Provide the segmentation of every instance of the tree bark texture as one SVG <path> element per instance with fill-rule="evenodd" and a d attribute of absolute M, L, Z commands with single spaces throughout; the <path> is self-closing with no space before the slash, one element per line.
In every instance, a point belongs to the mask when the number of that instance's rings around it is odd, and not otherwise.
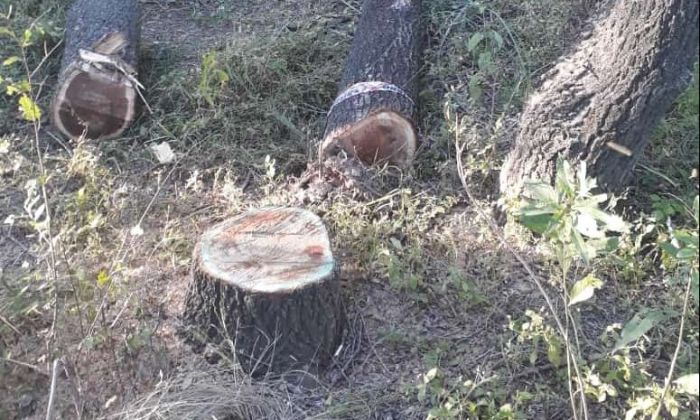
<path fill-rule="evenodd" d="M 280 374 L 293 369 L 313 369 L 326 366 L 341 341 L 345 318 L 336 264 L 333 258 L 325 228 L 318 217 L 304 210 L 292 208 L 276 208 L 251 211 L 213 227 L 203 235 L 194 252 L 192 271 L 192 284 L 186 296 L 185 322 L 192 327 L 188 335 L 194 342 L 219 344 L 224 340 L 233 345 L 237 359 L 244 370 L 254 375 L 270 372 Z"/>
<path fill-rule="evenodd" d="M 134 119 L 137 99 L 136 72 L 137 68 L 140 32 L 140 6 L 138 0 L 76 0 L 69 9 L 66 17 L 65 44 L 58 86 L 51 108 L 51 115 L 54 125 L 67 136 L 75 138 L 85 133 L 87 138 L 111 138 L 120 135 Z"/>
<path fill-rule="evenodd" d="M 416 111 L 417 78 L 419 73 L 421 36 L 420 27 L 421 0 L 365 0 L 350 52 L 339 87 L 339 94 L 329 111 L 323 140 L 319 150 L 322 157 L 339 152 L 341 149 L 367 163 L 388 161 L 402 167 L 409 166 L 415 153 L 417 136 L 413 122 Z"/>
<path fill-rule="evenodd" d="M 592 175 L 597 177 L 600 185 L 611 189 L 624 185 L 649 139 L 653 129 L 691 80 L 692 68 L 697 56 L 698 30 L 698 0 L 654 0 L 632 1 L 618 0 L 608 6 L 608 13 L 595 27 L 590 37 L 582 41 L 574 51 L 543 77 L 545 81 L 530 98 L 520 119 L 521 125 L 514 146 L 503 167 L 500 179 L 501 192 L 507 197 L 515 197 L 520 193 L 526 178 L 552 180 L 557 159 L 561 157 L 573 162 L 587 161 Z"/>

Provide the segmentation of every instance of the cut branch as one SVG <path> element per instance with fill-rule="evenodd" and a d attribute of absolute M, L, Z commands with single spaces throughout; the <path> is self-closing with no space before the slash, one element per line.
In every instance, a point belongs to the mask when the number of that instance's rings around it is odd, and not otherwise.
<path fill-rule="evenodd" d="M 403 168 L 410 166 L 415 154 L 418 138 L 413 120 L 416 113 L 416 97 L 420 50 L 420 0 L 366 0 L 362 6 L 361 16 L 339 88 L 339 94 L 329 111 L 325 133 L 319 149 L 321 160 L 327 156 L 343 151 L 367 164 L 387 162 Z"/>
<path fill-rule="evenodd" d="M 245 371 L 255 374 L 269 372 L 282 373 L 291 369 L 301 368 L 305 369 L 326 365 L 339 344 L 344 326 L 345 315 L 341 299 L 337 266 L 332 254 L 326 230 L 321 220 L 310 212 L 295 208 L 273 208 L 250 211 L 213 227 L 204 234 L 195 249 L 193 259 L 193 282 L 186 299 L 185 321 L 193 327 L 189 336 L 199 342 L 208 341 L 215 343 L 227 340 L 234 344 L 236 357 Z"/>
<path fill-rule="evenodd" d="M 122 134 L 134 120 L 138 95 L 138 83 L 135 77 L 138 63 L 138 52 L 140 28 L 140 12 L 138 0 L 76 0 L 68 11 L 66 21 L 65 48 L 58 85 L 51 107 L 51 118 L 55 127 L 71 139 L 84 135 L 92 139 L 114 138 Z"/>

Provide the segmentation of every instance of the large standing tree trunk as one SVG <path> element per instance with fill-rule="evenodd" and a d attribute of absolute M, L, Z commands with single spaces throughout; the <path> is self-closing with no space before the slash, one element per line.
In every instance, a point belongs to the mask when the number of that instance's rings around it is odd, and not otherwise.
<path fill-rule="evenodd" d="M 345 317 L 341 297 L 337 266 L 332 254 L 326 230 L 321 220 L 310 212 L 295 208 L 271 208 L 250 211 L 213 227 L 204 234 L 195 248 L 192 267 L 193 281 L 186 298 L 185 321 L 194 328 L 189 335 L 195 342 L 210 341 L 216 344 L 226 339 L 234 347 L 237 358 L 244 370 L 253 374 L 269 372 L 283 373 L 291 369 L 307 369 L 326 365 L 340 343 Z"/>
<path fill-rule="evenodd" d="M 502 194 L 511 197 L 520 193 L 525 178 L 552 179 L 557 158 L 562 157 L 572 162 L 586 161 L 601 185 L 611 188 L 623 185 L 648 141 L 652 130 L 677 97 L 688 85 L 696 55 L 698 39 L 698 0 L 654 0 L 632 1 L 618 0 L 608 7 L 609 13 L 595 28 L 590 37 L 580 43 L 575 51 L 544 76 L 545 82 L 529 100 L 521 117 L 521 124 L 514 148 L 508 157 L 501 173 L 500 184 Z"/>
<path fill-rule="evenodd" d="M 75 138 L 85 134 L 88 139 L 119 137 L 134 119 L 137 100 L 137 83 L 135 78 L 137 66 L 140 29 L 140 9 L 138 0 L 76 0 L 68 11 L 66 20 L 65 47 L 58 87 L 51 106 L 51 116 L 54 126 L 68 137 Z"/>
<path fill-rule="evenodd" d="M 321 158 L 342 150 L 368 164 L 388 162 L 401 167 L 408 167 L 412 162 L 417 145 L 417 135 L 413 122 L 416 111 L 417 78 L 419 73 L 420 39 L 420 0 L 365 0 L 351 50 L 339 88 L 339 94 L 329 111 L 325 133 L 320 149 Z"/>

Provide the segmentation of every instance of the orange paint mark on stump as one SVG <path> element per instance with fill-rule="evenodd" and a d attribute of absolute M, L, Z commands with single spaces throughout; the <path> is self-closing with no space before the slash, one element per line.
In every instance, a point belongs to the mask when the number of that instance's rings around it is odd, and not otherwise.
<path fill-rule="evenodd" d="M 310 246 L 306 248 L 303 252 L 313 259 L 319 259 L 323 257 L 324 255 L 324 251 L 323 247 L 316 245 L 314 246 Z"/>

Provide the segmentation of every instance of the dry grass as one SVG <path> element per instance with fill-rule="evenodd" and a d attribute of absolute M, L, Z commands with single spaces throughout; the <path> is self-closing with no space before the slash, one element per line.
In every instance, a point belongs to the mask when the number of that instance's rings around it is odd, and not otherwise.
<path fill-rule="evenodd" d="M 570 404 L 557 370 L 543 362 L 529 364 L 532 347 L 518 341 L 508 321 L 521 320 L 526 309 L 538 310 L 544 302 L 515 258 L 502 248 L 484 218 L 496 197 L 496 175 L 510 143 L 521 103 L 538 77 L 577 35 L 591 0 L 484 1 L 484 11 L 458 0 L 424 1 L 427 42 L 420 125 L 424 141 L 414 170 L 397 174 L 382 168 L 369 171 L 370 196 L 336 193 L 303 204 L 326 221 L 343 266 L 342 281 L 351 319 L 342 354 L 325 374 L 305 386 L 275 378 L 253 381 L 228 362 L 210 367 L 177 336 L 193 243 L 207 226 L 245 209 L 265 205 L 299 203 L 292 187 L 314 153 L 310 146 L 322 132 L 326 109 L 333 100 L 360 1 L 286 2 L 272 10 L 261 2 L 202 1 L 161 1 L 144 3 L 151 19 L 163 8 L 210 41 L 220 32 L 232 35 L 208 51 L 167 41 L 167 19 L 145 33 L 142 78 L 153 114 L 144 113 L 124 138 L 98 143 L 61 141 L 46 127 L 40 134 L 41 151 L 51 176 L 47 183 L 59 257 L 57 301 L 46 273 L 46 251 L 24 209 L 25 183 L 38 173 L 30 126 L 17 119 L 13 98 L 0 98 L 0 140 L 7 140 L 9 151 L 0 153 L 0 221 L 15 214 L 15 224 L 0 226 L 0 418 L 43 417 L 46 408 L 51 360 L 61 359 L 55 410 L 65 418 L 372 418 L 417 419 L 454 398 L 463 404 L 478 404 L 474 415 L 466 407 L 461 418 L 492 418 L 508 403 L 524 418 L 565 418 Z M 611 261 L 601 263 L 609 281 L 594 306 L 581 312 L 585 350 L 596 353 L 607 325 L 627 320 L 639 295 L 647 295 L 653 284 L 669 302 L 679 303 L 659 280 L 659 266 L 634 256 L 636 283 L 623 283 L 627 272 Z M 464 46 L 473 33 L 495 31 L 503 37 L 503 47 L 493 51 L 495 74 L 478 67 Z M 476 202 L 465 199 L 457 172 L 452 120 L 468 112 L 473 123 L 462 158 Z M 516 226 L 508 226 L 507 237 L 545 280 L 553 269 L 536 242 Z M 63 2 L 32 0 L 15 12 L 26 17 L 10 22 L 20 27 L 42 12 L 60 24 Z M 685 153 L 694 147 L 692 127 L 680 133 L 668 128 L 663 136 L 686 139 L 678 149 L 659 144 L 668 158 L 688 162 Z M 57 69 L 54 56 L 41 73 L 41 106 L 46 104 Z M 166 140 L 178 156 L 173 164 L 160 164 L 148 147 Z M 593 409 L 597 418 L 621 416 L 626 401 L 611 399 Z M 59 308 L 54 349 L 49 355 L 46 347 L 55 305 Z M 472 77 L 482 78 L 482 95 L 476 99 L 468 87 Z M 233 31 L 221 13 L 232 13 L 243 29 Z M 697 357 L 687 348 L 685 367 L 697 369 Z M 440 376 L 426 382 L 424 375 L 436 367 Z M 662 359 L 665 340 L 659 341 L 657 359 Z M 467 393 L 463 386 L 468 379 L 477 386 Z M 684 184 L 688 195 L 698 187 Z M 651 161 L 658 169 L 667 161 Z M 666 173 L 675 180 L 685 175 Z"/>

